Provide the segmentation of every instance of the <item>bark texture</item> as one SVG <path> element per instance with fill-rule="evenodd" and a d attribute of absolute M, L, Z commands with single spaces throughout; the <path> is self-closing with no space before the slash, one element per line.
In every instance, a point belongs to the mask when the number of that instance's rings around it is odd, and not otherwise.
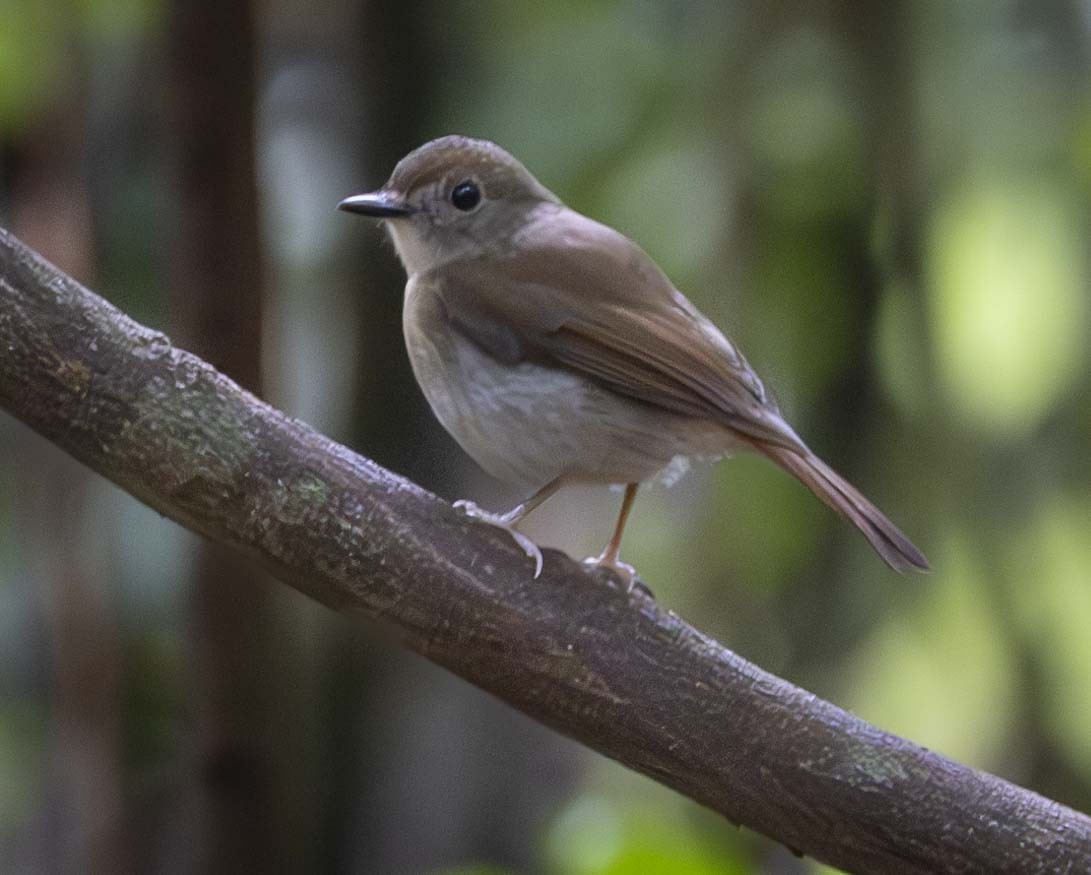
<path fill-rule="evenodd" d="M 140 326 L 0 230 L 0 406 L 161 513 L 257 559 L 281 579 L 336 609 L 360 611 L 400 627 L 408 646 L 561 732 L 798 851 L 850 871 L 891 873 L 1091 871 L 1091 818 L 993 776 L 970 769 L 880 730 L 747 662 L 636 590 L 629 595 L 606 577 L 591 578 L 566 556 L 547 550 L 544 574 L 534 581 L 528 559 L 502 533 L 463 517 L 439 499 L 269 407 L 159 333 Z"/>

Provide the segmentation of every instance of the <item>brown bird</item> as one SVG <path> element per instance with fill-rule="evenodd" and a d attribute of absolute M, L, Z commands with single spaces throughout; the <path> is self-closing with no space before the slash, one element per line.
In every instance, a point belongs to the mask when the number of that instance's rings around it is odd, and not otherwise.
<path fill-rule="evenodd" d="M 618 232 L 568 208 L 511 155 L 491 142 L 450 135 L 423 145 L 400 161 L 381 190 L 344 199 L 338 208 L 384 220 L 408 275 L 403 316 L 406 344 L 416 378 L 441 423 L 480 466 L 500 481 L 524 490 L 530 497 L 506 514 L 491 514 L 468 502 L 457 502 L 468 514 L 508 530 L 541 570 L 542 556 L 536 545 L 514 527 L 565 483 L 625 484 L 625 494 L 614 535 L 600 556 L 586 562 L 618 570 L 631 583 L 634 571 L 618 559 L 622 533 L 639 484 L 657 477 L 679 459 L 724 457 L 743 450 L 760 453 L 798 478 L 826 504 L 853 523 L 891 568 L 928 570 L 926 558 L 870 501 L 806 447 L 736 347 L 680 292 L 642 249 Z"/>

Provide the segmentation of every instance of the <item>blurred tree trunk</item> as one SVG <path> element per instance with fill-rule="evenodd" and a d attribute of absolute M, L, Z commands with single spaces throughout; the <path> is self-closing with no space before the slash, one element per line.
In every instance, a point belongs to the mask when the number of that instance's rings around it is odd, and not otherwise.
<path fill-rule="evenodd" d="M 46 873 L 128 872 L 124 818 L 121 713 L 121 641 L 110 566 L 109 536 L 92 511 L 96 485 L 85 468 L 41 441 L 20 434 L 20 445 L 11 456 L 23 461 L 13 473 L 21 505 L 15 524 L 35 565 L 48 648 L 48 768 L 45 804 L 28 850 L 28 868 Z M 94 243 L 85 159 L 87 124 L 84 102 L 85 55 L 74 33 L 68 33 L 70 71 L 56 101 L 13 149 L 11 228 L 41 250 L 59 266 L 88 282 L 94 282 Z"/>
<path fill-rule="evenodd" d="M 363 337 L 355 415 L 360 443 L 372 450 L 377 461 L 443 494 L 460 487 L 460 451 L 435 421 L 412 375 L 401 329 L 402 293 L 406 275 L 378 233 L 351 235 L 359 271 L 357 287 L 379 290 L 360 298 L 359 329 Z M 432 127 L 436 92 L 449 61 L 448 48 L 435 40 L 443 29 L 436 24 L 449 14 L 448 5 L 432 1 L 411 4 L 390 0 L 365 2 L 352 30 L 353 45 L 364 47 L 357 55 L 357 73 L 364 98 L 366 140 L 364 160 L 370 184 L 377 188 L 407 152 L 438 134 Z"/>
<path fill-rule="evenodd" d="M 326 865 L 332 871 L 421 871 L 472 853 L 467 819 L 456 817 L 441 801 L 446 781 L 418 780 L 412 776 L 430 768 L 420 734 L 435 725 L 426 712 L 450 698 L 450 680 L 436 680 L 430 668 L 402 652 L 374 646 L 374 629 L 338 622 L 327 653 L 328 753 L 332 780 L 328 798 Z M 359 352 L 352 409 L 352 441 L 387 466 L 448 495 L 461 480 L 457 451 L 434 422 L 411 372 L 400 327 L 404 274 L 378 229 L 356 227 L 347 235 L 342 260 L 354 310 Z M 367 0 L 348 13 L 349 24 L 343 29 L 345 74 L 361 96 L 358 140 L 359 190 L 378 187 L 405 153 L 427 139 L 436 89 L 445 68 L 445 53 L 433 38 L 445 14 L 444 4 L 430 0 L 412 5 L 394 0 Z M 464 729 L 450 726 L 451 748 L 458 749 L 464 738 Z M 403 785 L 417 788 L 407 800 L 391 775 L 399 769 Z"/>
<path fill-rule="evenodd" d="M 198 725 L 197 752 L 181 825 L 186 841 L 174 843 L 190 859 L 178 861 L 180 870 L 208 872 L 309 871 L 305 858 L 313 821 L 301 795 L 299 736 L 291 716 L 300 707 L 280 665 L 289 660 L 281 601 L 261 573 L 224 550 L 203 542 L 199 548 L 190 619 L 193 694 Z M 262 313 L 261 272 L 254 152 L 255 40 L 251 4 L 213 0 L 177 0 L 170 4 L 168 27 L 168 77 L 171 90 L 171 137 L 176 183 L 175 219 L 168 231 L 171 278 L 171 327 L 178 341 L 214 363 L 246 388 L 260 393 Z"/>

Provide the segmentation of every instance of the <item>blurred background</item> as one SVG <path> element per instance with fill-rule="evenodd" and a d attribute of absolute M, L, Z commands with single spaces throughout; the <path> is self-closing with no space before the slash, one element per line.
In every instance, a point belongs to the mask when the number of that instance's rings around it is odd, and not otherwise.
<path fill-rule="evenodd" d="M 811 446 L 870 495 L 931 557 L 934 574 L 901 578 L 886 569 L 857 534 L 791 479 L 757 458 L 697 469 L 675 488 L 642 494 L 628 532 L 626 553 L 664 603 L 752 660 L 892 731 L 1085 811 L 1091 809 L 1091 407 L 1087 343 L 1091 324 L 1091 3 L 1053 0 L 794 4 L 747 2 L 222 2 L 211 0 L 0 0 L 0 223 L 138 319 L 162 329 L 283 409 L 442 495 L 505 509 L 518 498 L 485 478 L 438 427 L 411 379 L 399 329 L 403 274 L 377 228 L 333 209 L 341 197 L 379 186 L 402 153 L 452 131 L 496 139 L 571 205 L 635 237 L 707 315 L 735 338 Z M 0 414 L 0 872 L 564 873 L 811 873 L 826 871 L 557 736 L 399 647 L 395 636 L 364 619 L 338 617 L 166 521 Z M 530 534 L 577 557 L 597 553 L 609 535 L 620 497 L 603 489 L 561 493 L 534 518 Z"/>

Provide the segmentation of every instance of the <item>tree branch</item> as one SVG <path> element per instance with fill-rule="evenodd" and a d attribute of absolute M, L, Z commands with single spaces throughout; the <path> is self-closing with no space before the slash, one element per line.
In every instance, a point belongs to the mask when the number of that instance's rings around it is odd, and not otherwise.
<path fill-rule="evenodd" d="M 336 609 L 361 611 L 399 626 L 411 648 L 552 727 L 741 823 L 822 861 L 853 871 L 889 873 L 1091 871 L 1091 819 L 1010 783 L 958 764 L 885 732 L 753 666 L 638 592 L 627 594 L 604 577 L 591 578 L 563 554 L 548 550 L 543 577 L 533 580 L 527 560 L 504 534 L 459 515 L 444 502 L 271 408 L 156 332 L 138 325 L 0 230 L 0 405 L 83 462 L 171 519 L 252 556 L 286 582 Z"/>

